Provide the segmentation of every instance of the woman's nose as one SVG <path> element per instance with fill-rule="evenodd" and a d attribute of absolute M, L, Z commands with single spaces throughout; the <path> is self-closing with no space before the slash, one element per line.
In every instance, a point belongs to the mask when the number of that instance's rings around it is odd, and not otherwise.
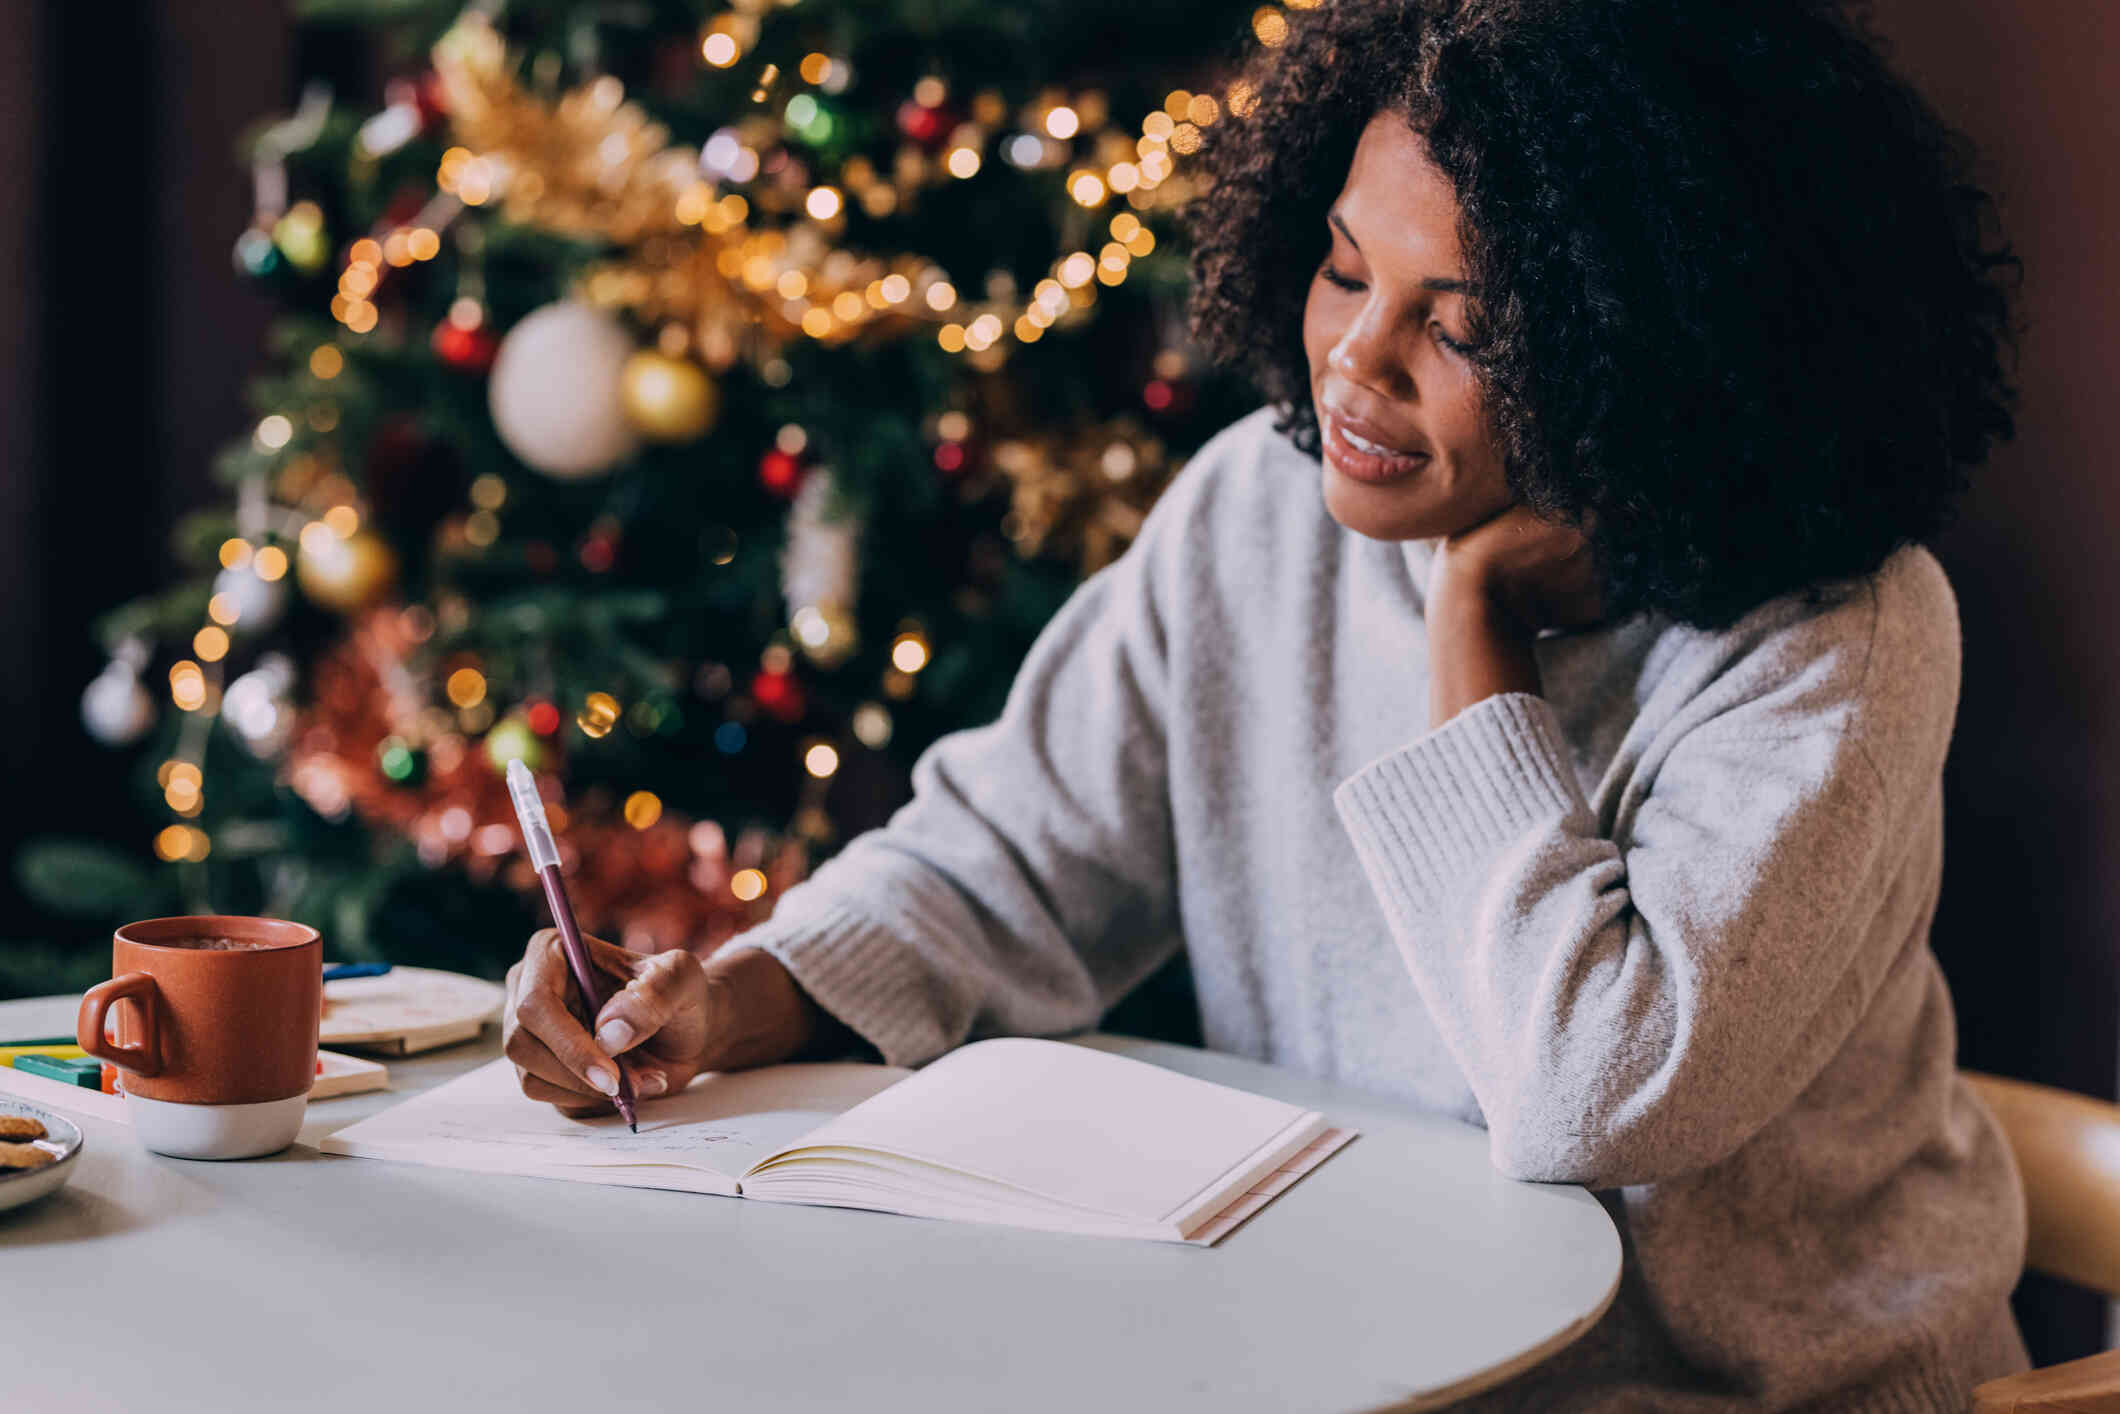
<path fill-rule="evenodd" d="M 1328 368 L 1349 381 L 1362 385 L 1380 396 L 1410 402 L 1415 394 L 1411 375 L 1395 351 L 1389 329 L 1376 300 L 1365 301 L 1363 307 L 1332 347 L 1328 356 Z"/>

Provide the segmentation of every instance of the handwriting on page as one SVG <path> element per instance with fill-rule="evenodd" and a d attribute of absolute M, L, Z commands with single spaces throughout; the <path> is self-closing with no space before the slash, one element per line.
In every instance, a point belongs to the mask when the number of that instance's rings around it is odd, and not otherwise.
<path fill-rule="evenodd" d="M 756 1121 L 771 1118 L 797 1136 L 828 1116 L 812 1112 L 784 1112 L 771 1116 L 752 1116 L 753 1123 L 737 1130 L 678 1120 L 659 1125 L 644 1121 L 637 1135 L 621 1126 L 603 1127 L 586 1124 L 558 1134 L 548 1128 L 502 1128 L 483 1121 L 441 1117 L 431 1120 L 427 1139 L 448 1144 L 495 1150 L 536 1150 L 553 1161 L 587 1164 L 668 1161 L 702 1157 L 706 1151 L 732 1144 L 750 1148 L 771 1140 L 760 1134 Z"/>

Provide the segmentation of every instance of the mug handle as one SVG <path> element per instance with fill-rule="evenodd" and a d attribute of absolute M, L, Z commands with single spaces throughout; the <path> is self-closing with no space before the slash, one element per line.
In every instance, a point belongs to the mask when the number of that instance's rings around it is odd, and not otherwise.
<path fill-rule="evenodd" d="M 89 1055 L 105 1060 L 143 1077 L 155 1077 L 162 1069 L 159 1053 L 155 979 L 149 974 L 135 971 L 96 985 L 85 992 L 77 1018 L 76 1043 Z M 108 1039 L 105 1029 L 107 1011 L 114 1002 L 127 999 L 135 1001 L 142 1016 L 142 1041 L 124 1046 Z"/>

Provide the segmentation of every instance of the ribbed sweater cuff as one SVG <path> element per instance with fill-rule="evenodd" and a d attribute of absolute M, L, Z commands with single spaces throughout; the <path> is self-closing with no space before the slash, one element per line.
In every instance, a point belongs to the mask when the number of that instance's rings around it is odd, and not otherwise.
<path fill-rule="evenodd" d="M 1500 847 L 1536 825 L 1587 807 L 1550 705 L 1538 696 L 1513 692 L 1482 699 L 1424 737 L 1369 764 L 1338 787 L 1333 799 L 1373 885 L 1403 918 L 1425 914 Z"/>
<path fill-rule="evenodd" d="M 893 936 L 883 925 L 836 902 L 801 907 L 799 891 L 789 894 L 771 918 L 728 942 L 726 949 L 756 948 L 767 952 L 785 966 L 806 992 L 824 1009 L 877 1048 L 887 1065 L 916 1066 L 947 1050 L 949 1042 L 936 1032 L 931 982 L 915 950 Z"/>

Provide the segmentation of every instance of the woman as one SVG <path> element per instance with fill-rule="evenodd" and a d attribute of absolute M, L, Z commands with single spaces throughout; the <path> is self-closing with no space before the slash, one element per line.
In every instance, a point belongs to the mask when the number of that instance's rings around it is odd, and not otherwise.
<path fill-rule="evenodd" d="M 601 1106 L 622 1063 L 651 1096 L 700 1070 L 775 1062 L 860 1038 L 893 1064 L 921 1063 L 972 1036 L 1084 1029 L 1182 944 L 1189 952 L 1208 1044 L 1380 1091 L 1487 1127 L 1501 1172 L 1595 1189 L 1625 1235 L 1626 1266 L 1615 1306 L 1582 1341 L 1472 1407 L 1550 1410 L 1961 1410 L 1972 1384 L 2026 1363 L 2006 1302 L 2023 1254 L 2022 1196 L 1998 1129 L 1954 1072 L 1954 1016 L 1927 938 L 1941 871 L 1940 781 L 1960 675 L 1954 598 L 1926 549 L 1967 471 L 2011 431 L 2005 248 L 1987 248 L 1958 142 L 1878 57 L 1874 40 L 1823 0 L 1327 0 L 1259 61 L 1208 155 L 1216 186 L 1195 213 L 1198 337 L 1255 376 L 1272 405 L 1220 434 L 1172 485 L 1127 556 L 1079 590 L 1036 644 L 997 723 L 941 741 L 917 765 L 914 801 L 786 896 L 773 919 L 708 961 L 600 953 L 627 985 L 590 1034 L 568 1016 L 558 949 L 540 934 L 514 975 L 509 1047 L 527 1094 L 577 1112 Z"/>

